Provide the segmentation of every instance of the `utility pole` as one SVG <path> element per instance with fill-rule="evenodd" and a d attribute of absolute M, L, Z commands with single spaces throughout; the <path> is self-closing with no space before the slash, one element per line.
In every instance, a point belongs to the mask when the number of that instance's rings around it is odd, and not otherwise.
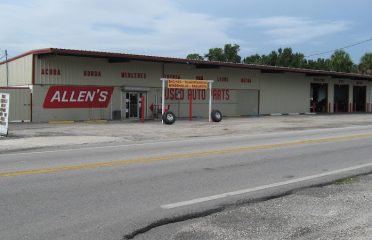
<path fill-rule="evenodd" d="M 7 88 L 9 85 L 9 80 L 8 65 L 8 57 L 7 50 L 5 50 L 5 54 L 6 68 L 6 74 Z"/>

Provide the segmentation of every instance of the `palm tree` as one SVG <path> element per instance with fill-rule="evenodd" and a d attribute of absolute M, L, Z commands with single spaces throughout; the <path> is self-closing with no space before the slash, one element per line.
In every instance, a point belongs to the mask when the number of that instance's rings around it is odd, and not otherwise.
<path fill-rule="evenodd" d="M 351 73 L 353 70 L 354 63 L 352 61 L 350 56 L 346 51 L 342 50 L 336 50 L 332 55 L 330 61 L 330 67 L 332 71 L 343 72 Z"/>
<path fill-rule="evenodd" d="M 360 73 L 367 74 L 371 75 L 372 73 L 372 53 L 365 53 L 361 58 L 360 63 L 358 68 Z"/>

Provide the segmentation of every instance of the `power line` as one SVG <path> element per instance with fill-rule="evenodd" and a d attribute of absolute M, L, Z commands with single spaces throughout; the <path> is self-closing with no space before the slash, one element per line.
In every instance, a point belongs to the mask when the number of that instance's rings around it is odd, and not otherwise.
<path fill-rule="evenodd" d="M 363 44 L 364 43 L 372 41 L 372 38 L 369 38 L 369 39 L 359 42 L 352 44 L 339 48 L 323 52 L 313 54 L 305 56 L 305 58 L 307 58 L 311 57 L 325 54 L 330 53 L 331 53 L 337 50 L 341 50 L 353 47 L 359 45 Z"/>

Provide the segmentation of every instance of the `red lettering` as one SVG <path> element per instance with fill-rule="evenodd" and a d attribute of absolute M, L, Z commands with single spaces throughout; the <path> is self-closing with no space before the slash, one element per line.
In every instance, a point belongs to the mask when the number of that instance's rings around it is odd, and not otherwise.
<path fill-rule="evenodd" d="M 84 86 L 54 86 L 50 87 L 46 96 L 43 104 L 44 108 L 107 108 L 111 98 L 113 90 L 113 87 L 106 87 Z"/>
<path fill-rule="evenodd" d="M 175 96 L 175 92 L 174 94 L 175 89 L 170 89 L 169 95 L 169 99 L 172 100 L 174 100 Z"/>
<path fill-rule="evenodd" d="M 228 89 L 213 89 L 212 92 L 213 100 L 222 101 L 228 101 L 230 98 L 230 90 Z"/>
<path fill-rule="evenodd" d="M 101 77 L 101 73 L 100 71 L 96 71 L 95 69 L 95 71 L 91 70 L 87 71 L 89 70 L 84 70 L 84 76 L 89 77 Z M 124 77 L 124 75 L 123 75 L 124 73 L 121 73 L 121 76 Z"/>
<path fill-rule="evenodd" d="M 138 73 L 126 72 L 122 72 L 121 75 L 122 78 L 129 78 L 142 79 L 146 79 L 146 73 Z M 98 76 L 99 75 L 102 73 L 98 72 Z"/>
<path fill-rule="evenodd" d="M 181 76 L 176 74 L 164 74 L 164 77 L 170 79 L 181 79 Z"/>
<path fill-rule="evenodd" d="M 251 83 L 251 79 L 247 78 L 241 78 L 241 83 Z"/>
<path fill-rule="evenodd" d="M 44 69 L 41 69 L 41 75 L 55 75 L 53 76 L 61 75 L 61 73 L 59 69 L 51 68 L 48 69 L 48 68 Z"/>
<path fill-rule="evenodd" d="M 228 82 L 229 81 L 228 77 L 217 77 L 217 81 L 220 82 Z"/>
<path fill-rule="evenodd" d="M 193 96 L 192 89 L 188 89 L 188 99 L 191 99 L 189 98 Z"/>

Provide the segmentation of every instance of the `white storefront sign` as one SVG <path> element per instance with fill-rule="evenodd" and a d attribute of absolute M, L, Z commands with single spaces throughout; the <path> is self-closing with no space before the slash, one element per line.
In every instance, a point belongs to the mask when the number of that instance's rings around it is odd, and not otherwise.
<path fill-rule="evenodd" d="M 8 125 L 9 115 L 9 111 L 10 95 L 6 93 L 0 93 L 0 135 L 7 135 L 8 133 Z"/>

